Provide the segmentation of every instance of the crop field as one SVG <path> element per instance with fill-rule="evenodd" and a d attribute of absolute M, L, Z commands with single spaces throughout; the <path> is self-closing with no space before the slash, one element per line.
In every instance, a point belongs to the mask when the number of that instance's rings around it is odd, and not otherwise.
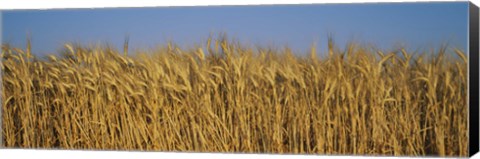
<path fill-rule="evenodd" d="M 305 154 L 334 155 L 341 154 L 366 155 L 447 156 L 468 156 L 467 56 L 461 50 L 439 49 L 435 52 L 414 53 L 401 49 L 391 52 L 384 52 L 352 44 L 340 49 L 329 43 L 328 51 L 322 57 L 312 46 L 310 55 L 301 56 L 287 48 L 278 49 L 249 47 L 224 39 L 210 39 L 203 47 L 181 48 L 169 43 L 162 47 L 134 54 L 107 47 L 94 47 L 66 44 L 63 52 L 43 58 L 34 56 L 29 45 L 24 49 L 14 48 L 8 45 L 2 45 L 2 129 L 4 146 L 11 148 L 126 150 L 193 152 Z"/>

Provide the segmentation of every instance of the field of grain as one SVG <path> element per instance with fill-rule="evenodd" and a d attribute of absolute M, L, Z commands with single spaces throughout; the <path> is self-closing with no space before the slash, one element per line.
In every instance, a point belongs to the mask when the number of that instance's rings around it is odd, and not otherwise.
<path fill-rule="evenodd" d="M 401 50 L 387 53 L 351 44 L 342 51 L 329 44 L 329 52 L 322 56 L 313 48 L 309 56 L 300 56 L 287 49 L 275 49 L 246 47 L 238 43 L 221 40 L 210 40 L 203 48 L 181 49 L 170 43 L 159 49 L 133 55 L 106 47 L 79 47 L 67 44 L 61 56 L 52 55 L 45 59 L 34 57 L 29 45 L 23 50 L 4 45 L 2 49 L 2 98 L 4 146 L 12 148 L 134 150 L 165 151 L 302 154 L 401 155 L 414 156 L 468 156 L 467 58 L 462 51 L 447 52 L 444 48 L 434 53 L 415 54 Z"/>

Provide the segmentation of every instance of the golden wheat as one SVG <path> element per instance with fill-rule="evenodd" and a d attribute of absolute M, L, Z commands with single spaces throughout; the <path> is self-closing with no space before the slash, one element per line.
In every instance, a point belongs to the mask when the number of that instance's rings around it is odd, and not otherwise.
<path fill-rule="evenodd" d="M 345 53 L 335 49 L 329 43 L 329 53 L 326 57 L 318 56 L 314 46 L 307 57 L 297 56 L 290 49 L 276 50 L 265 48 L 254 49 L 224 40 L 214 40 L 208 39 L 206 48 L 181 49 L 170 43 L 164 48 L 132 56 L 107 48 L 97 48 L 91 49 L 67 44 L 64 56 L 49 55 L 47 60 L 37 59 L 30 50 L 30 43 L 26 51 L 6 46 L 2 48 L 2 60 L 3 83 L 2 98 L 4 143 L 6 147 L 37 148 L 134 150 L 224 152 L 318 154 L 399 155 L 421 156 L 428 155 L 451 156 L 466 156 L 468 151 L 467 108 L 467 57 L 459 49 L 450 54 L 440 52 L 428 58 L 413 55 L 404 50 L 393 52 L 370 51 L 352 44 L 347 49 Z"/>

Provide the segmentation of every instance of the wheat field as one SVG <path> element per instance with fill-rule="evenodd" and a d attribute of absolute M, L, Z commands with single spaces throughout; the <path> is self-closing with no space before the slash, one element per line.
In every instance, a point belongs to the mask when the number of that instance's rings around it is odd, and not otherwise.
<path fill-rule="evenodd" d="M 133 150 L 191 152 L 253 153 L 342 155 L 468 156 L 467 56 L 461 51 L 442 49 L 432 54 L 428 53 L 414 54 L 403 49 L 393 52 L 384 52 L 352 44 L 342 51 L 330 43 L 326 56 L 319 56 L 313 46 L 310 55 L 300 56 L 287 49 L 253 48 L 223 39 L 209 39 L 204 47 L 182 49 L 170 43 L 157 49 L 131 54 L 108 47 L 89 47 L 66 44 L 64 53 L 43 59 L 34 55 L 29 44 L 25 49 L 14 48 L 7 45 L 2 46 L 2 130 L 6 148 Z"/>

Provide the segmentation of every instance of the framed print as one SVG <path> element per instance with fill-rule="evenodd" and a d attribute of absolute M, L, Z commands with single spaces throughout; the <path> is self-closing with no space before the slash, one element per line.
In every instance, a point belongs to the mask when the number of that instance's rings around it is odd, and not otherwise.
<path fill-rule="evenodd" d="M 469 2 L 417 2 L 413 3 L 360 3 L 338 4 L 260 5 L 70 9 L 24 10 L 2 10 L 1 87 L 1 144 L 3 148 L 14 149 L 100 150 L 174 152 L 334 155 L 436 157 L 467 157 L 479 152 L 478 65 L 478 7 Z"/>

